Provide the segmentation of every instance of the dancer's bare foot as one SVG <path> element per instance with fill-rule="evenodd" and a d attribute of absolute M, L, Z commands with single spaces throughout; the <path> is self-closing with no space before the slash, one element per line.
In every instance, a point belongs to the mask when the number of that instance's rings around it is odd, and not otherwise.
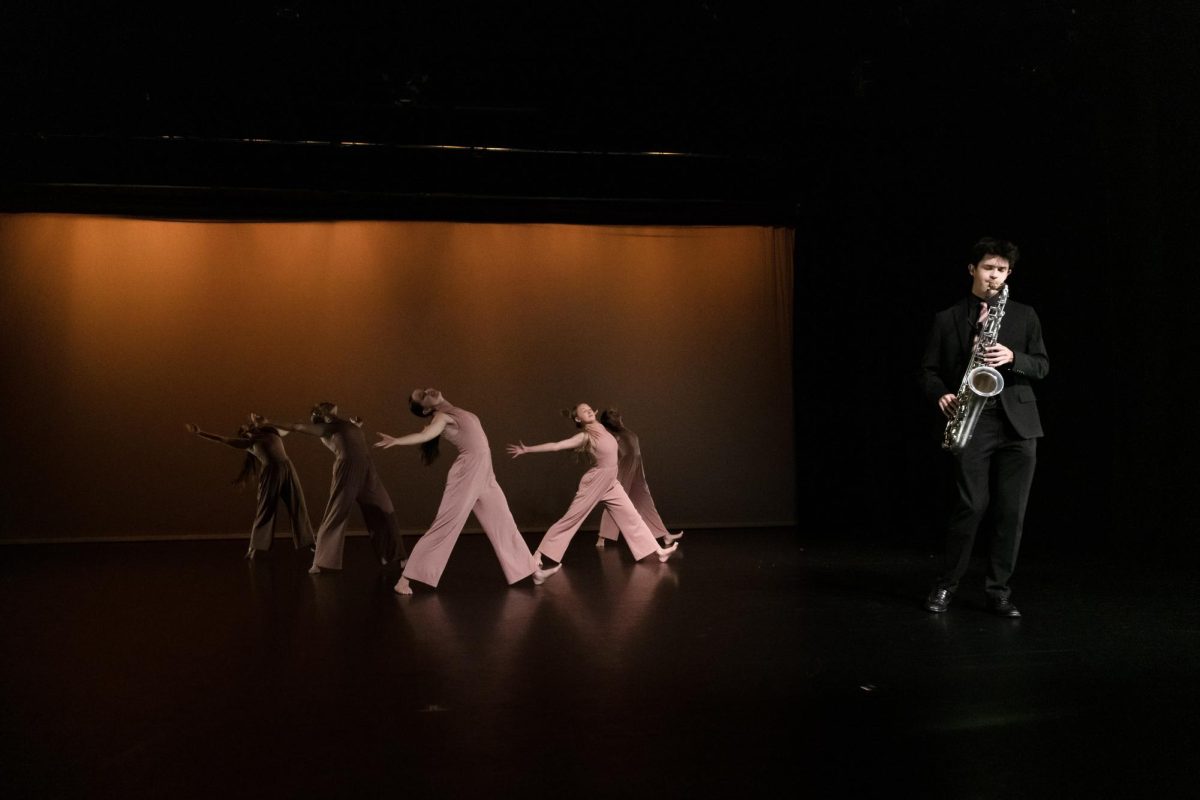
<path fill-rule="evenodd" d="M 307 572 L 310 574 L 321 574 L 321 568 L 314 563 Z"/>
<path fill-rule="evenodd" d="M 533 572 L 533 581 L 535 585 L 541 585 L 551 576 L 560 570 L 562 566 L 560 563 L 548 569 L 543 569 L 539 567 Z"/>
<path fill-rule="evenodd" d="M 666 562 L 679 546 L 677 542 L 666 548 L 659 548 L 657 552 L 658 558 L 660 562 Z"/>
<path fill-rule="evenodd" d="M 394 592 L 401 595 L 411 595 L 414 594 L 409 581 L 406 577 L 401 577 L 394 587 Z"/>
<path fill-rule="evenodd" d="M 669 545 L 683 537 L 684 533 L 682 530 L 674 534 L 669 533 L 664 536 L 663 540 L 666 545 Z"/>
<path fill-rule="evenodd" d="M 535 552 L 533 556 L 534 565 L 536 569 L 541 569 L 543 565 L 541 552 Z"/>
<path fill-rule="evenodd" d="M 250 560 L 255 560 L 256 550 L 252 545 L 247 551 L 245 555 L 245 559 Z"/>
<path fill-rule="evenodd" d="M 604 548 L 606 544 L 604 537 L 598 537 L 595 543 L 595 548 Z"/>

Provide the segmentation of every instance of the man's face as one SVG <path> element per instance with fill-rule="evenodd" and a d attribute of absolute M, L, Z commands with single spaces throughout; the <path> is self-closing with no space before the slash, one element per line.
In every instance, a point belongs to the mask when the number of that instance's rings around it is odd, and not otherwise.
<path fill-rule="evenodd" d="M 972 292 L 975 296 L 982 298 L 989 298 L 995 295 L 1001 288 L 1009 277 L 1010 271 L 1009 260 L 997 255 L 988 255 L 977 264 L 968 266 L 973 279 Z"/>

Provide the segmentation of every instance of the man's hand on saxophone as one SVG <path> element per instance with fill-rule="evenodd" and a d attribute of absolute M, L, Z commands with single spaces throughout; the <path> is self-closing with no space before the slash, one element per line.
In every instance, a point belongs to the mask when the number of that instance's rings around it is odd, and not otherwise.
<path fill-rule="evenodd" d="M 947 393 L 939 398 L 938 404 L 941 411 L 948 420 L 954 417 L 957 406 L 957 398 L 955 394 L 951 393 Z"/>
<path fill-rule="evenodd" d="M 997 368 L 1005 364 L 1012 363 L 1014 359 L 1013 351 L 1007 347 L 998 343 L 984 349 L 981 359 L 982 363 L 993 368 Z"/>

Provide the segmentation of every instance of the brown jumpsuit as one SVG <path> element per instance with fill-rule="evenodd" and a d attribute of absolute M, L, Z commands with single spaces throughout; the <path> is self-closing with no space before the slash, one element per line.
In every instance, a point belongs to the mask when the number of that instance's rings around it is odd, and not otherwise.
<path fill-rule="evenodd" d="M 376 554 L 388 564 L 406 556 L 392 502 L 370 459 L 368 446 L 360 428 L 351 421 L 339 419 L 324 425 L 323 442 L 335 453 L 330 494 L 323 520 L 317 533 L 314 565 L 322 569 L 342 569 L 345 528 L 354 502 L 359 506 Z"/>

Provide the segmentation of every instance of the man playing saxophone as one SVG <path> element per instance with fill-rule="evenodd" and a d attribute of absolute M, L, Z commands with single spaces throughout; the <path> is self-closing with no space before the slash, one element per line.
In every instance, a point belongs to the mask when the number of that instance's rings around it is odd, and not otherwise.
<path fill-rule="evenodd" d="M 1036 443 L 1043 434 L 1032 382 L 1045 377 L 1050 369 L 1039 319 L 1033 308 L 1000 295 L 1018 259 L 1018 248 L 1009 241 L 984 237 L 973 246 L 968 271 L 972 281 L 969 295 L 936 315 L 922 361 L 921 378 L 925 398 L 950 421 L 945 444 L 953 461 L 955 495 L 947 524 L 945 567 L 925 602 L 926 611 L 944 613 L 968 568 L 978 528 L 988 515 L 995 529 L 989 544 L 985 590 L 990 610 L 1004 618 L 1021 616 L 1011 599 L 1009 581 L 1015 568 L 1027 502 L 1036 464 Z M 973 396 L 961 386 L 968 367 L 982 365 L 999 371 L 1004 389 L 992 397 Z M 950 442 L 960 401 L 979 404 L 970 436 Z M 1000 300 L 1000 315 L 994 310 Z"/>

